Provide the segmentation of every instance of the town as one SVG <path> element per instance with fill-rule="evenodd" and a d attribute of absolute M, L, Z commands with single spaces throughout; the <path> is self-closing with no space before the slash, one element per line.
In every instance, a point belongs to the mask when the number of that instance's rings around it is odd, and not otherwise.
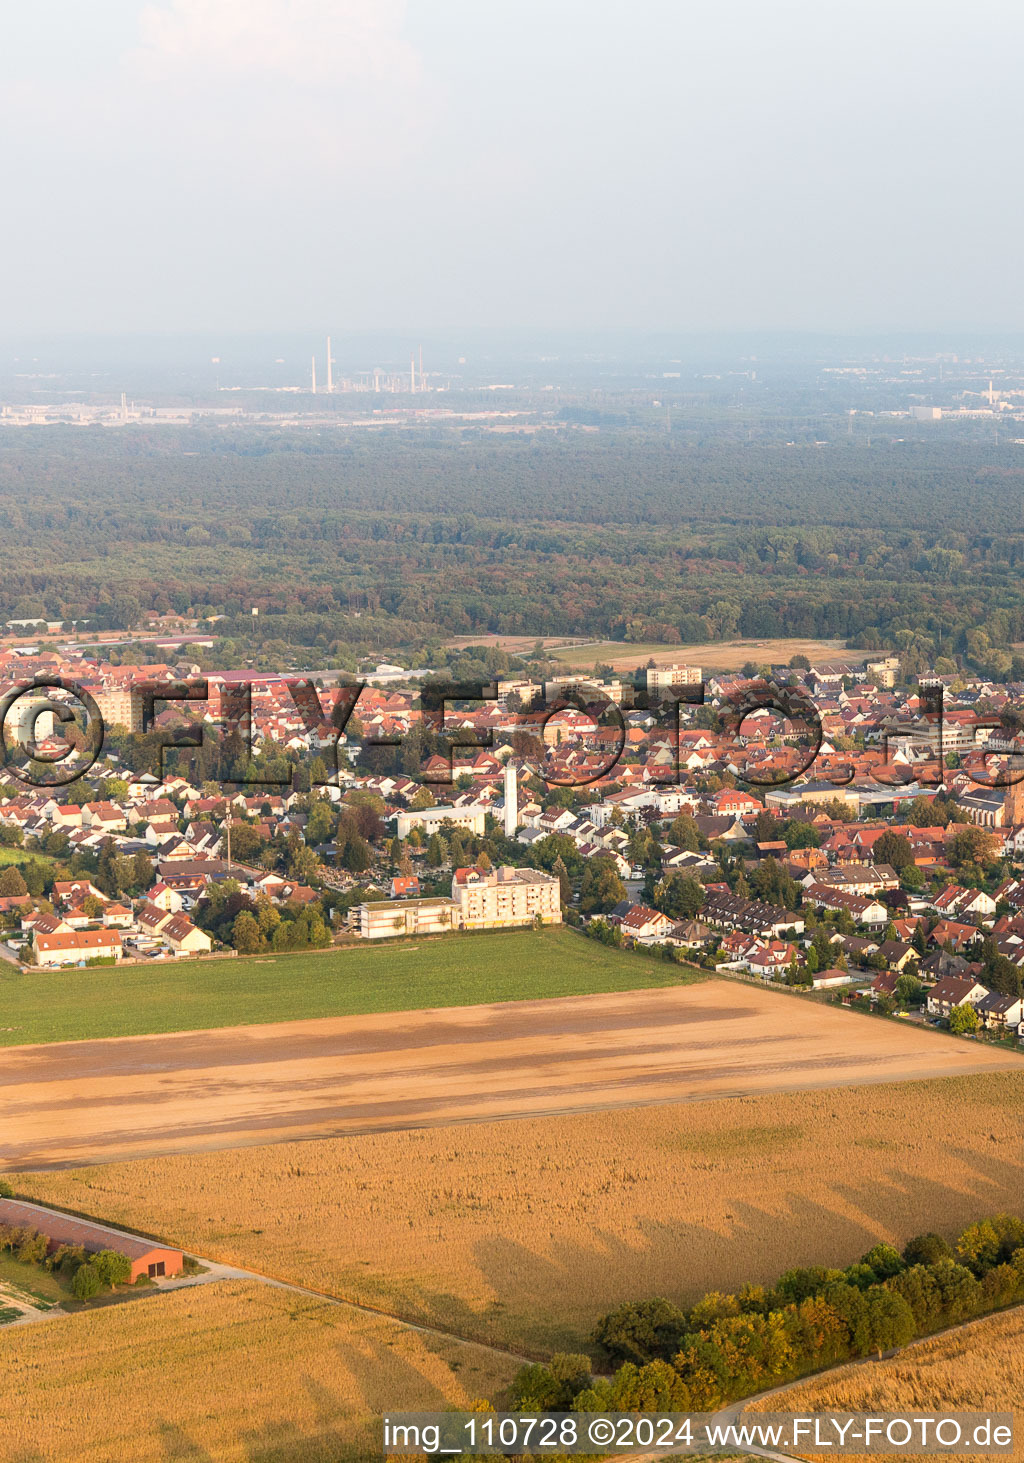
<path fill-rule="evenodd" d="M 1024 1039 L 1024 790 L 1015 715 L 1024 704 L 1024 686 L 992 683 L 957 670 L 905 678 L 897 655 L 811 664 L 806 656 L 717 674 L 684 664 L 638 666 L 634 674 L 569 673 L 533 680 L 526 658 L 488 700 L 433 702 L 398 665 L 382 665 L 359 683 L 310 681 L 311 703 L 286 676 L 204 669 L 203 698 L 182 710 L 180 684 L 201 673 L 185 640 L 172 663 L 113 664 L 85 640 L 72 650 L 15 643 L 0 654 L 9 767 L 0 802 L 0 907 L 6 959 L 30 969 L 217 957 L 563 923 L 610 945 L 658 950 L 667 958 L 995 1038 Z M 28 750 L 46 766 L 73 764 L 82 742 L 33 694 L 11 699 L 35 678 L 72 684 L 91 697 L 109 732 L 100 758 L 69 783 L 40 787 L 17 781 L 17 752 Z M 819 724 L 808 755 L 808 729 L 785 710 L 803 699 Z M 157 749 L 163 777 L 142 768 Z"/>

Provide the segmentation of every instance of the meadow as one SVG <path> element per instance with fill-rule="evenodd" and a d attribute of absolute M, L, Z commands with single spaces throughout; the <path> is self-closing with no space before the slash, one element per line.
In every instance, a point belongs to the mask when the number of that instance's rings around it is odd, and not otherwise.
<path fill-rule="evenodd" d="M 453 936 L 307 953 L 79 969 L 51 972 L 0 963 L 0 1046 L 172 1032 L 305 1019 L 514 1001 L 685 984 L 703 978 L 698 972 L 648 956 L 625 953 L 587 940 L 563 928 Z"/>
<path fill-rule="evenodd" d="M 41 852 L 31 852 L 21 847 L 12 847 L 0 846 L 0 868 L 12 865 L 18 867 L 32 862 L 36 862 L 44 867 L 56 862 L 48 855 Z"/>
<path fill-rule="evenodd" d="M 974 1076 L 807 1091 L 266 1146 L 16 1176 L 16 1188 L 25 1194 L 172 1240 L 196 1253 L 269 1273 L 477 1338 L 540 1354 L 584 1347 L 598 1317 L 620 1302 L 659 1294 L 686 1305 L 713 1288 L 733 1292 L 749 1281 L 768 1282 L 791 1265 L 849 1264 L 882 1239 L 899 1245 L 929 1228 L 949 1236 L 985 1214 L 1024 1210 L 1024 1157 L 1020 1146 L 1024 1074 L 999 1072 Z"/>
<path fill-rule="evenodd" d="M 911 1410 L 940 1414 L 954 1411 L 1017 1412 L 1024 1355 L 1024 1307 L 1017 1307 L 909 1346 L 885 1361 L 871 1360 L 848 1365 L 807 1380 L 754 1405 L 753 1410 L 817 1412 L 832 1410 L 890 1413 Z M 1017 1425 L 1012 1457 L 1024 1459 L 1024 1437 Z M 925 1456 L 899 1450 L 908 1463 L 924 1463 Z M 850 1463 L 868 1463 L 864 1455 L 844 1454 Z"/>
<path fill-rule="evenodd" d="M 0 1463 L 165 1463 L 169 1458 L 211 1463 L 354 1463 L 380 1454 L 379 1417 L 386 1408 L 441 1409 L 501 1393 L 517 1366 L 479 1348 L 416 1334 L 389 1321 L 248 1281 L 196 1286 L 0 1333 L 0 1374 L 4 1378 L 0 1423 Z"/>

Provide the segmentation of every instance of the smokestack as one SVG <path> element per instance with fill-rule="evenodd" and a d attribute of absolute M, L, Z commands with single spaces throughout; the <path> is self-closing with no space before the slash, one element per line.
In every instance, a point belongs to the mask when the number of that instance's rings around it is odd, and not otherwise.
<path fill-rule="evenodd" d="M 518 788 L 516 771 L 510 760 L 506 764 L 504 772 L 504 817 L 503 824 L 505 836 L 510 839 L 514 838 L 518 822 Z"/>
<path fill-rule="evenodd" d="M 311 386 L 312 394 L 317 394 L 317 383 L 316 370 L 315 353 L 311 358 Z"/>
<path fill-rule="evenodd" d="M 326 342 L 327 362 L 326 391 L 329 395 L 333 392 L 332 358 L 331 351 L 331 339 L 328 334 Z"/>

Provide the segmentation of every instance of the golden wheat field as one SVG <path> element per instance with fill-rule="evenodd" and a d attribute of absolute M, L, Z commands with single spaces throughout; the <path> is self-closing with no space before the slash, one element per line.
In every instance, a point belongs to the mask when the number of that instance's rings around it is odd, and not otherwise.
<path fill-rule="evenodd" d="M 1024 1308 L 1017 1307 L 908 1347 L 890 1359 L 852 1364 L 770 1396 L 751 1410 L 818 1412 L 831 1410 L 897 1413 L 903 1409 L 937 1413 L 955 1411 L 1010 1412 L 1018 1411 L 1021 1372 L 1024 1367 Z M 1016 1418 L 1013 1458 L 1024 1458 L 1024 1429 Z M 901 1452 L 900 1458 L 924 1463 L 924 1456 Z M 861 1455 L 844 1455 L 844 1463 L 860 1463 Z"/>
<path fill-rule="evenodd" d="M 1000 1072 L 975 1076 L 795 1093 L 283 1144 L 16 1176 L 19 1191 L 180 1243 L 197 1253 L 270 1273 L 472 1336 L 534 1351 L 580 1346 L 600 1314 L 622 1300 L 660 1294 L 684 1303 L 711 1289 L 773 1278 L 789 1266 L 813 1262 L 847 1264 L 881 1239 L 899 1243 L 930 1228 L 949 1235 L 980 1216 L 1002 1210 L 1024 1211 L 1024 1157 L 1020 1142 L 1024 1073 Z"/>
<path fill-rule="evenodd" d="M 516 1365 L 472 1345 L 421 1336 L 392 1322 L 253 1282 L 217 1282 L 0 1333 L 0 1463 L 165 1463 L 168 1458 L 212 1463 L 344 1463 L 380 1456 L 379 1417 L 387 1408 L 436 1409 L 499 1393 L 513 1376 Z"/>

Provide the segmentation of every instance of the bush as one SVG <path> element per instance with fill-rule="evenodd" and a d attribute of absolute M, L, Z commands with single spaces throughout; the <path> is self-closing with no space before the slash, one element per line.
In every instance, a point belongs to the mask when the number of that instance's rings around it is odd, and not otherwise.
<path fill-rule="evenodd" d="M 103 1285 L 112 1288 L 119 1284 L 125 1284 L 129 1281 L 132 1267 L 129 1259 L 121 1253 L 107 1249 L 94 1256 L 91 1262 Z"/>
<path fill-rule="evenodd" d="M 22 1263 L 39 1265 L 45 1260 L 49 1247 L 49 1241 L 47 1236 L 33 1231 L 23 1239 L 16 1252 L 17 1259 Z"/>
<path fill-rule="evenodd" d="M 88 1262 L 83 1264 L 77 1269 L 72 1282 L 72 1290 L 77 1300 L 86 1301 L 96 1296 L 103 1289 L 103 1284 L 95 1266 Z"/>
<path fill-rule="evenodd" d="M 14 1198 L 14 1189 L 7 1180 L 0 1178 L 0 1198 Z"/>
<path fill-rule="evenodd" d="M 602 1318 L 595 1329 L 594 1340 L 613 1360 L 642 1364 L 657 1359 L 669 1359 L 678 1347 L 688 1328 L 685 1313 L 662 1297 L 624 1305 Z"/>
<path fill-rule="evenodd" d="M 510 1392 L 513 1407 L 528 1410 L 567 1410 L 575 1397 L 592 1384 L 590 1357 L 580 1354 L 555 1353 L 548 1365 L 532 1364 L 523 1367 L 513 1381 Z"/>
<path fill-rule="evenodd" d="M 949 1244 L 940 1236 L 931 1231 L 923 1235 L 917 1236 L 908 1241 L 903 1251 L 903 1258 L 907 1266 L 931 1265 L 942 1259 L 953 1259 L 953 1251 Z"/>
<path fill-rule="evenodd" d="M 900 1273 L 904 1268 L 904 1261 L 899 1251 L 891 1245 L 884 1243 L 880 1243 L 874 1247 L 862 1257 L 862 1263 L 869 1266 L 878 1280 L 885 1280 Z"/>

